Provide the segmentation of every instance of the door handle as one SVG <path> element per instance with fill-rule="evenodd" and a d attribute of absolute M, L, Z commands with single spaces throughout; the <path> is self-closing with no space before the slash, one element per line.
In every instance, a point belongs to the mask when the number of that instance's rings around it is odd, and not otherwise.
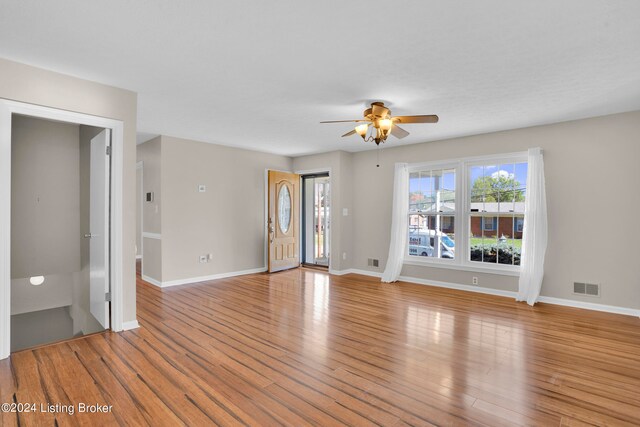
<path fill-rule="evenodd" d="M 273 243 L 274 239 L 274 235 L 275 229 L 273 225 L 273 221 L 270 217 L 268 222 L 269 224 L 268 228 L 269 236 L 270 243 Z"/>
<path fill-rule="evenodd" d="M 84 238 L 89 238 L 93 237 L 91 233 L 87 233 L 89 234 L 84 234 Z"/>

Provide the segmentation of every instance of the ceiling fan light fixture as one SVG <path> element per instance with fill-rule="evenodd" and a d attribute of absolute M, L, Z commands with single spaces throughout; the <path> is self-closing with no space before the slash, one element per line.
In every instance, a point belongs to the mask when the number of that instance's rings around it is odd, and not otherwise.
<path fill-rule="evenodd" d="M 367 132 L 369 125 L 367 124 L 362 124 L 360 125 L 355 127 L 355 129 L 356 133 L 362 137 L 364 140 L 366 137 Z"/>
<path fill-rule="evenodd" d="M 383 137 L 385 138 L 388 136 L 394 122 L 390 119 L 382 119 L 378 121 L 378 125 Z"/>
<path fill-rule="evenodd" d="M 374 139 L 373 139 L 376 144 L 377 145 L 378 145 L 386 140 L 386 137 L 380 127 L 377 127 L 376 130 L 376 135 Z"/>
<path fill-rule="evenodd" d="M 390 130 L 392 126 L 393 122 L 391 119 L 382 119 L 378 121 L 379 126 L 383 131 L 386 130 Z"/>

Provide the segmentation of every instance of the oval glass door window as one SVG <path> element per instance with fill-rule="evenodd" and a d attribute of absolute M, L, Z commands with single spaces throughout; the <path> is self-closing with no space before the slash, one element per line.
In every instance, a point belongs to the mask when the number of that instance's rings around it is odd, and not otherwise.
<path fill-rule="evenodd" d="M 289 190 L 287 186 L 283 185 L 279 191 L 278 200 L 278 212 L 279 226 L 281 231 L 286 234 L 290 228 L 291 216 L 291 198 Z"/>

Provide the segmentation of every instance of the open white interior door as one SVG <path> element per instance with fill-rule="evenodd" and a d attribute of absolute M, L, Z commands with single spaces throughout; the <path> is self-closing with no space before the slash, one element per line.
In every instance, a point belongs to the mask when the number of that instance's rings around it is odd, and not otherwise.
<path fill-rule="evenodd" d="M 90 238 L 90 312 L 106 330 L 110 327 L 109 304 L 106 297 L 110 290 L 109 269 L 109 175 L 110 165 L 108 149 L 111 139 L 110 130 L 104 130 L 91 140 L 90 159 L 90 233 L 84 236 Z"/>

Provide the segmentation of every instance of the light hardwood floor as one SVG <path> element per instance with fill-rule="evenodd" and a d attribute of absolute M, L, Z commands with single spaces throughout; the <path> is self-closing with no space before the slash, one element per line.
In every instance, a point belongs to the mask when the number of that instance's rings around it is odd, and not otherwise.
<path fill-rule="evenodd" d="M 0 363 L 0 402 L 100 403 L 114 406 L 111 414 L 0 414 L 1 425 L 214 425 L 408 425 L 475 425 L 498 426 L 527 425 L 640 425 L 640 319 L 542 304 L 533 308 L 504 298 L 403 283 L 382 285 L 378 280 L 358 275 L 332 276 L 319 270 L 299 269 L 270 275 L 258 274 L 160 290 L 138 278 L 138 318 L 142 328 L 120 334 L 106 333 L 15 354 Z"/>

